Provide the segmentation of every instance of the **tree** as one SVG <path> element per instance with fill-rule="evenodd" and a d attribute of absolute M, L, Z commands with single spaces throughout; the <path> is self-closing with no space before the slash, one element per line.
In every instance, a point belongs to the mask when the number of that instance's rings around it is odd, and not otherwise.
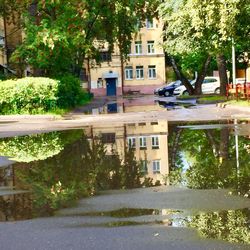
<path fill-rule="evenodd" d="M 135 26 L 137 19 L 142 20 L 152 9 L 153 5 L 157 0 L 144 1 L 146 0 L 132 1 L 121 0 L 117 1 L 103 0 L 90 1 L 74 0 L 70 2 L 63 0 L 54 1 L 48 0 L 27 1 L 33 6 L 26 11 L 24 7 L 20 10 L 23 18 L 23 25 L 25 33 L 25 38 L 24 42 L 15 52 L 12 58 L 14 62 L 20 61 L 33 67 L 38 70 L 36 74 L 43 75 L 57 75 L 63 72 L 68 71 L 78 76 L 80 75 L 83 63 L 86 58 L 94 59 L 98 58 L 99 48 L 103 46 L 104 42 L 108 43 L 110 52 L 112 51 L 114 43 L 118 41 L 122 56 L 128 54 L 132 34 L 135 30 Z M 12 9 L 17 10 L 15 4 Z"/>
<path fill-rule="evenodd" d="M 201 84 L 206 74 L 208 66 L 212 57 L 217 57 L 218 64 L 221 82 L 221 92 L 225 93 L 225 85 L 227 82 L 227 77 L 224 56 L 231 46 L 231 38 L 234 37 L 237 27 L 237 19 L 242 10 L 241 2 L 238 0 L 216 0 L 212 1 L 206 0 L 181 0 L 177 1 L 173 0 L 165 0 L 160 6 L 160 13 L 166 24 L 164 47 L 172 60 L 172 64 L 178 77 L 182 80 L 190 94 L 201 94 Z M 204 57 L 195 85 L 195 89 L 190 85 L 183 74 L 174 61 L 173 57 L 180 54 L 184 55 L 189 54 L 203 55 Z"/>

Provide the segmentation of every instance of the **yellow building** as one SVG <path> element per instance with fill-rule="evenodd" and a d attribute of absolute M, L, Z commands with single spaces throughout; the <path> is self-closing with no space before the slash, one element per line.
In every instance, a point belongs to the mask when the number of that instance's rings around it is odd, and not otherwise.
<path fill-rule="evenodd" d="M 152 178 L 154 184 L 157 180 L 158 181 L 163 184 L 165 181 L 164 176 L 169 175 L 168 154 L 168 121 L 159 121 L 155 122 L 139 122 L 127 124 L 120 124 L 112 126 L 108 125 L 95 125 L 90 128 L 86 132 L 90 141 L 93 138 L 98 136 L 101 137 L 107 148 L 107 153 L 112 155 L 112 148 L 114 148 L 118 153 L 121 159 L 125 159 L 124 158 L 126 147 L 130 147 L 134 149 L 135 156 L 136 160 L 142 162 L 142 170 L 146 177 Z"/>
<path fill-rule="evenodd" d="M 162 35 L 163 23 L 157 19 L 153 19 L 152 21 L 146 20 L 145 27 L 141 28 L 138 33 L 134 35 L 134 38 L 131 44 L 131 52 L 126 63 L 122 66 L 118 49 L 115 45 L 114 51 L 111 55 L 107 50 L 107 46 L 103 42 L 101 50 L 101 62 L 99 65 L 93 62 L 92 61 L 89 74 L 90 76 L 90 91 L 96 96 L 120 95 L 123 93 L 137 92 L 145 94 L 152 94 L 154 89 L 165 84 L 165 61 L 164 52 L 162 46 Z"/>

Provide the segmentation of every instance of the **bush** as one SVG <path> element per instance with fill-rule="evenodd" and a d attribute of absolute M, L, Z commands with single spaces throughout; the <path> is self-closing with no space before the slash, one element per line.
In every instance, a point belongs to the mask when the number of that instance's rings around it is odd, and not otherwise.
<path fill-rule="evenodd" d="M 8 114 L 13 113 L 17 114 L 24 113 L 36 113 L 45 112 L 51 110 L 56 107 L 57 101 L 57 97 L 58 81 L 49 78 L 45 78 L 37 77 L 38 78 L 30 77 L 14 80 L 8 80 L 0 82 L 0 114 Z"/>
<path fill-rule="evenodd" d="M 71 75 L 66 75 L 60 78 L 59 79 L 58 92 L 57 97 L 58 95 L 58 99 L 57 103 L 59 108 L 71 108 L 85 103 L 90 99 L 90 95 L 82 90 L 81 86 L 80 85 L 80 80 L 75 77 Z"/>
<path fill-rule="evenodd" d="M 29 77 L 20 79 L 12 80 L 0 81 L 0 114 L 20 114 L 24 113 L 35 114 L 53 111 L 55 111 L 59 108 L 64 109 L 75 107 L 77 105 L 83 104 L 90 100 L 90 96 L 81 89 L 79 80 L 71 75 L 68 75 L 55 80 L 49 78 L 41 77 Z"/>

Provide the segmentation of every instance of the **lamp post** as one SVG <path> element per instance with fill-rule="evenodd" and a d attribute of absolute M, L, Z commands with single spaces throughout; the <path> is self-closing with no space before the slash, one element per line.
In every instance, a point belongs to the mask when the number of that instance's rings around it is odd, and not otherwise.
<path fill-rule="evenodd" d="M 235 47 L 234 38 L 232 38 L 232 74 L 233 86 L 237 85 L 236 84 L 236 67 L 235 52 Z"/>

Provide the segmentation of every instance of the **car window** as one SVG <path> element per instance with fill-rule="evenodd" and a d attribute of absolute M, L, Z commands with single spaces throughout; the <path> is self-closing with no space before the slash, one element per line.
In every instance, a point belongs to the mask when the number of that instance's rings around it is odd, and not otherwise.
<path fill-rule="evenodd" d="M 217 82 L 217 79 L 213 78 L 209 78 L 211 79 L 206 79 L 202 82 L 205 83 L 210 83 Z"/>

